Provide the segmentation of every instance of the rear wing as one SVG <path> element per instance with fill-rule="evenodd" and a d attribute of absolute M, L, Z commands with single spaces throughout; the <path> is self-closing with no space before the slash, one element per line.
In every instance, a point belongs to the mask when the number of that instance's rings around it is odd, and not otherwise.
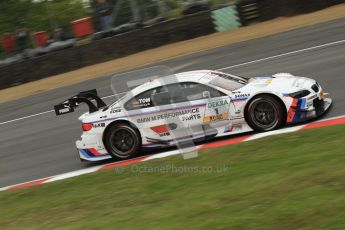
<path fill-rule="evenodd" d="M 92 113 L 97 111 L 102 108 L 106 107 L 106 105 L 102 99 L 98 96 L 97 91 L 96 89 L 95 89 L 87 91 L 81 92 L 74 96 L 59 104 L 54 106 L 54 108 L 56 115 L 63 115 L 65 114 L 74 112 L 74 109 L 78 107 L 81 103 L 86 103 L 89 109 L 89 113 Z M 93 103 L 92 100 L 96 101 L 96 104 Z"/>

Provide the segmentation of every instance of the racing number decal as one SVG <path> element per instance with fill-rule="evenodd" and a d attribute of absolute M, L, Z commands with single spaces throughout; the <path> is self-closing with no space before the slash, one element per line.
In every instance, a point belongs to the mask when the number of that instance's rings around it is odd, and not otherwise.
<path fill-rule="evenodd" d="M 230 99 L 231 98 L 227 97 L 225 98 L 221 98 L 210 100 L 209 101 L 207 104 L 203 121 L 204 124 L 208 124 L 213 123 L 219 121 L 225 121 L 230 119 L 229 115 Z"/>
<path fill-rule="evenodd" d="M 213 122 L 218 121 L 229 120 L 229 113 L 219 113 L 219 111 L 217 107 L 215 110 L 216 114 L 214 115 L 209 115 L 204 117 L 203 123 L 205 124 L 209 124 Z"/>

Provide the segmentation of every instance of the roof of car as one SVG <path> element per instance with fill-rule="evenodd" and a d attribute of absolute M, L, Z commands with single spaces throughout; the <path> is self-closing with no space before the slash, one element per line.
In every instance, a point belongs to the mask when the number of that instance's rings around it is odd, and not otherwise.
<path fill-rule="evenodd" d="M 135 95 L 150 89 L 158 87 L 164 85 L 172 84 L 178 82 L 190 82 L 207 83 L 212 79 L 204 77 L 215 71 L 209 70 L 198 70 L 196 71 L 191 71 L 179 73 L 172 75 L 158 78 L 151 81 L 149 81 L 133 89 L 132 92 Z"/>

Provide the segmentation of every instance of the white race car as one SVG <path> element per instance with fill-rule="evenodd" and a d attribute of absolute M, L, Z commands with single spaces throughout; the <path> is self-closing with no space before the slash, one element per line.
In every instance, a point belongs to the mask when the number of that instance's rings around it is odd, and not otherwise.
<path fill-rule="evenodd" d="M 320 116 L 331 106 L 332 100 L 325 96 L 321 87 L 316 81 L 308 78 L 298 77 L 285 73 L 277 74 L 267 77 L 259 77 L 248 79 L 221 72 L 208 70 L 202 70 L 181 73 L 153 80 L 136 87 L 108 107 L 97 95 L 96 90 L 82 92 L 55 107 L 56 114 L 59 115 L 72 112 L 81 103 L 86 103 L 90 110 L 79 118 L 82 123 L 83 134 L 76 144 L 81 160 L 96 161 L 110 158 L 127 159 L 135 156 L 142 147 L 163 147 L 175 145 L 187 141 L 197 141 L 215 137 L 252 131 L 268 131 L 276 129 L 288 124 L 304 121 Z M 92 101 L 96 100 L 96 106 Z"/>

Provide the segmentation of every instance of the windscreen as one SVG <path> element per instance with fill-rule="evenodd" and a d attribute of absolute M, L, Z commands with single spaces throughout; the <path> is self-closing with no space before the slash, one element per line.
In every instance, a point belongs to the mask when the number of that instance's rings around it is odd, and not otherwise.
<path fill-rule="evenodd" d="M 209 84 L 225 89 L 229 91 L 233 91 L 238 89 L 242 87 L 248 83 L 248 80 L 245 79 L 240 77 L 234 76 L 229 74 L 219 73 L 212 73 L 213 75 L 217 75 L 217 77 L 216 77 L 209 82 Z"/>

